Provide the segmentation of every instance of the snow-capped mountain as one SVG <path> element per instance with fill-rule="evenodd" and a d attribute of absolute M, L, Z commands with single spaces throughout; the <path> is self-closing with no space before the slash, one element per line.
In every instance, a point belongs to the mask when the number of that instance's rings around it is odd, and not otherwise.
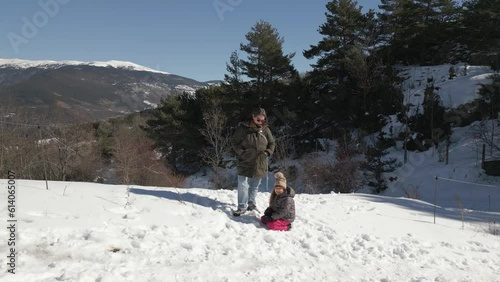
<path fill-rule="evenodd" d="M 157 70 L 146 67 L 130 62 L 113 60 L 104 62 L 98 61 L 87 62 L 77 61 L 59 61 L 43 60 L 39 60 L 31 61 L 33 60 L 13 59 L 8 59 L 0 58 L 0 68 L 16 68 L 21 69 L 34 68 L 38 68 L 55 69 L 66 66 L 70 65 L 75 66 L 85 66 L 108 67 L 136 71 L 142 71 L 160 73 L 169 75 L 170 73 Z"/>
<path fill-rule="evenodd" d="M 166 72 L 156 70 L 130 62 L 117 61 L 97 62 L 63 61 L 35 61 L 16 59 L 0 59 L 0 98 L 17 107 L 38 111 L 42 114 L 56 111 L 61 112 L 65 122 L 69 120 L 85 121 L 103 119 L 122 114 L 135 112 L 154 107 L 159 104 L 161 100 L 172 94 L 180 94 L 184 92 L 193 93 L 199 88 L 208 86 L 209 84 Z"/>

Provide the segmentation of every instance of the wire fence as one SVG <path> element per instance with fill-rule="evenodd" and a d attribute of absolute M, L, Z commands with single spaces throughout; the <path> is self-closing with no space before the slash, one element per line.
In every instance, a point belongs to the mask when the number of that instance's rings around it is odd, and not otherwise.
<path fill-rule="evenodd" d="M 461 209 L 480 211 L 496 212 L 500 212 L 500 186 L 496 185 L 481 184 L 435 176 L 435 205 L 449 207 L 455 207 Z"/>

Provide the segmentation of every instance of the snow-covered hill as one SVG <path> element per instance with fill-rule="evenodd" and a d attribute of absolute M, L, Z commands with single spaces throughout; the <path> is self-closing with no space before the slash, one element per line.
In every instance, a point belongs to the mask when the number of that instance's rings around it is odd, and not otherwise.
<path fill-rule="evenodd" d="M 437 208 L 438 215 L 434 225 L 433 206 L 422 201 L 362 194 L 340 195 L 314 195 L 300 194 L 296 195 L 297 218 L 291 231 L 287 232 L 270 231 L 261 226 L 254 215 L 245 215 L 236 219 L 230 213 L 230 208 L 235 208 L 236 191 L 199 189 L 183 189 L 62 182 L 49 182 L 49 191 L 42 181 L 16 180 L 16 232 L 14 237 L 7 228 L 0 228 L 0 238 L 15 238 L 16 245 L 15 274 L 8 272 L 10 247 L 5 243 L 0 245 L 1 281 L 254 281 L 500 281 L 500 236 L 491 234 L 500 228 L 490 222 L 498 219 L 500 214 L 477 211 L 468 213 L 464 224 L 459 211 Z M 2 189 L 0 213 L 4 215 L 4 226 L 11 224 L 6 221 L 8 189 Z M 270 193 L 258 193 L 258 206 L 265 207 Z M 4 179 L 0 185 L 5 188 L 7 184 Z"/>
<path fill-rule="evenodd" d="M 65 66 L 77 66 L 81 65 L 84 66 L 107 67 L 113 67 L 113 68 L 130 70 L 151 72 L 156 73 L 166 74 L 170 74 L 170 73 L 157 70 L 153 69 L 130 62 L 120 61 L 114 60 L 102 62 L 96 61 L 91 62 L 73 61 L 62 61 L 40 60 L 7 59 L 3 58 L 0 58 L 0 68 L 4 68 L 8 67 L 21 69 L 34 68 L 59 68 Z"/>
<path fill-rule="evenodd" d="M 445 108 L 455 108 L 460 105 L 471 102 L 478 97 L 477 92 L 480 83 L 486 83 L 489 81 L 488 76 L 494 73 L 489 67 L 483 66 L 473 66 L 461 64 L 453 65 L 449 64 L 434 66 L 415 66 L 405 67 L 401 69 L 399 76 L 404 79 L 403 88 L 405 95 L 405 104 L 421 105 L 423 101 L 425 88 L 432 82 L 437 89 L 437 93 L 441 99 Z M 450 67 L 454 67 L 456 77 L 450 79 Z"/>

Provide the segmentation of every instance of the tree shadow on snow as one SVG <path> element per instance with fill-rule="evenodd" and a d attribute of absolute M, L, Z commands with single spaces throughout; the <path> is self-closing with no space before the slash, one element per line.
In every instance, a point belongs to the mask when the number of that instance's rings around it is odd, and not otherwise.
<path fill-rule="evenodd" d="M 265 228 L 260 222 L 260 217 L 258 218 L 255 214 L 251 213 L 247 213 L 242 215 L 243 216 L 236 217 L 232 215 L 232 206 L 234 209 L 234 205 L 204 196 L 188 192 L 176 193 L 176 192 L 161 190 L 152 190 L 137 188 L 130 188 L 129 191 L 134 194 L 152 196 L 186 203 L 190 203 L 210 208 L 215 211 L 218 210 L 226 214 L 228 218 L 234 221 L 247 224 L 254 224 L 255 226 Z"/>
<path fill-rule="evenodd" d="M 267 227 L 263 225 L 260 221 L 260 215 L 255 214 L 252 212 L 248 212 L 250 213 L 246 213 L 240 216 L 233 216 L 231 212 L 228 216 L 228 217 L 234 221 L 237 222 L 247 224 L 252 224 L 259 228 L 267 229 Z"/>
<path fill-rule="evenodd" d="M 218 200 L 207 197 L 195 194 L 190 192 L 178 193 L 169 191 L 159 190 L 150 190 L 138 188 L 132 188 L 129 190 L 131 194 L 132 193 L 140 195 L 145 195 L 168 199 L 174 201 L 187 202 L 205 207 L 212 208 L 213 210 L 222 209 L 229 204 L 218 201 Z"/>
<path fill-rule="evenodd" d="M 424 222 L 434 223 L 433 217 L 436 216 L 436 223 L 439 223 L 439 218 L 443 218 L 461 221 L 462 219 L 462 210 L 463 212 L 463 220 L 467 222 L 488 222 L 493 221 L 498 222 L 500 219 L 500 213 L 496 212 L 476 211 L 457 208 L 446 208 L 438 206 L 434 207 L 434 205 L 429 203 L 417 200 L 405 198 L 395 198 L 364 194 L 355 194 L 359 198 L 364 198 L 369 201 L 396 205 L 425 215 L 430 217 L 429 220 L 418 220 Z M 398 215 L 385 215 L 390 216 L 398 217 Z"/>

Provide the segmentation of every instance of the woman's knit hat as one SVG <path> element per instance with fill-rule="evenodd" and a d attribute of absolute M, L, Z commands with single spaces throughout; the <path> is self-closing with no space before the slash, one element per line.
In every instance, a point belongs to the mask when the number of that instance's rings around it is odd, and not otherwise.
<path fill-rule="evenodd" d="M 282 172 L 279 172 L 275 173 L 275 186 L 280 186 L 286 189 L 287 187 L 287 182 L 285 177 L 283 173 Z"/>
<path fill-rule="evenodd" d="M 265 116 L 267 119 L 267 116 L 266 111 L 262 108 L 257 108 L 253 109 L 251 114 L 253 115 L 251 116 L 256 116 L 261 115 Z"/>

